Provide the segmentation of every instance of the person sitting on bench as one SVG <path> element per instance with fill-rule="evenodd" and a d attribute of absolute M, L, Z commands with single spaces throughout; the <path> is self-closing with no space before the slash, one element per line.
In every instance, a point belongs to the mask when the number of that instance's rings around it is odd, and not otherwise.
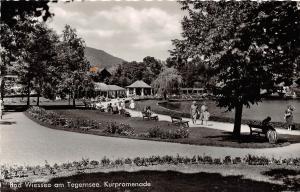
<path fill-rule="evenodd" d="M 263 120 L 262 123 L 263 133 L 267 133 L 268 130 L 275 130 L 273 126 L 271 124 L 270 126 L 271 119 L 272 118 L 268 116 L 268 117 Z"/>
<path fill-rule="evenodd" d="M 155 118 L 158 116 L 155 114 L 151 111 L 151 107 L 149 106 L 146 107 L 146 112 L 149 116 L 151 118 Z"/>
<path fill-rule="evenodd" d="M 114 114 L 118 114 L 119 112 L 119 111 L 118 107 L 116 103 L 114 103 L 114 105 L 112 107 L 112 113 Z"/>
<path fill-rule="evenodd" d="M 108 103 L 107 108 L 107 112 L 112 113 L 112 108 L 113 110 L 112 105 L 111 103 L 110 103 Z"/>

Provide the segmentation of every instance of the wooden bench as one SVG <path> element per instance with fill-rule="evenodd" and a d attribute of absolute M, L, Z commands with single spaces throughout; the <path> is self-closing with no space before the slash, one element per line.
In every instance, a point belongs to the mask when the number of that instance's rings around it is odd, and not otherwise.
<path fill-rule="evenodd" d="M 156 120 L 157 122 L 158 118 L 158 115 L 150 115 L 152 114 L 145 111 L 142 111 L 142 116 L 144 121 L 144 119 L 152 120 Z"/>
<path fill-rule="evenodd" d="M 181 126 L 179 125 L 181 125 L 185 127 L 189 127 L 189 121 L 184 121 L 183 122 L 182 117 L 175 116 L 171 116 L 171 120 L 173 124 Z"/>
<path fill-rule="evenodd" d="M 268 139 L 269 143 L 276 143 L 276 142 L 278 138 L 277 132 L 276 131 L 274 127 L 270 126 L 267 127 L 260 124 L 248 124 L 248 125 L 250 129 L 250 135 L 254 135 L 254 133 L 260 136 L 261 135 L 266 135 L 264 136 Z"/>

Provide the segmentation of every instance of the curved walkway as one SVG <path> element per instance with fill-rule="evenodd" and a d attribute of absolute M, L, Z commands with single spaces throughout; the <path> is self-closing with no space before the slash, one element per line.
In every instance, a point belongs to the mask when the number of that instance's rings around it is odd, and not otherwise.
<path fill-rule="evenodd" d="M 191 119 L 189 118 L 182 118 L 183 120 L 188 121 L 189 121 L 189 126 L 192 127 L 202 127 L 214 129 L 222 130 L 230 132 L 234 131 L 233 130 L 233 125 L 232 123 L 218 122 L 214 121 L 210 121 L 209 120 L 208 125 L 201 125 L 200 120 L 197 120 L 196 124 L 193 124 Z M 298 130 L 289 131 L 286 129 L 275 128 L 277 129 L 276 130 L 279 134 L 296 135 L 300 135 L 300 131 Z M 142 115 L 140 111 L 130 110 L 132 109 L 126 109 L 131 115 L 133 117 L 142 117 Z M 167 121 L 171 122 L 171 120 L 170 116 L 166 115 L 157 114 L 159 118 L 159 120 L 163 121 Z M 241 132 L 244 133 L 250 133 L 250 130 L 248 126 L 243 124 L 241 126 Z"/>
<path fill-rule="evenodd" d="M 37 165 L 43 165 L 46 159 L 51 164 L 79 160 L 86 156 L 92 160 L 100 160 L 105 156 L 113 159 L 117 158 L 136 157 L 145 157 L 153 155 L 177 155 L 186 156 L 201 155 L 205 154 L 210 156 L 223 158 L 229 154 L 233 157 L 238 156 L 243 157 L 248 154 L 278 158 L 300 157 L 300 144 L 294 144 L 286 147 L 259 149 L 234 148 L 224 147 L 200 146 L 183 144 L 160 142 L 132 139 L 98 136 L 64 131 L 51 129 L 42 126 L 29 119 L 21 112 L 6 114 L 0 122 L 0 164 Z"/>

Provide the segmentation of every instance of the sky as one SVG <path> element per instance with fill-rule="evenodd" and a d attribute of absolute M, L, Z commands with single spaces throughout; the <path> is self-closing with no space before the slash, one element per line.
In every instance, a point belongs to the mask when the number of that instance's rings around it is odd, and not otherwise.
<path fill-rule="evenodd" d="M 165 60 L 169 55 L 168 51 L 173 48 L 171 40 L 181 38 L 181 23 L 184 13 L 181 9 L 177 1 L 118 1 L 85 1 L 87 2 L 57 3 L 53 3 L 49 4 L 51 13 L 52 12 L 56 15 L 48 21 L 48 25 L 59 33 L 61 33 L 65 25 L 68 24 L 77 30 L 78 35 L 84 39 L 87 46 L 103 50 L 115 56 L 128 61 L 140 61 L 147 56 L 152 56 L 158 59 Z"/>

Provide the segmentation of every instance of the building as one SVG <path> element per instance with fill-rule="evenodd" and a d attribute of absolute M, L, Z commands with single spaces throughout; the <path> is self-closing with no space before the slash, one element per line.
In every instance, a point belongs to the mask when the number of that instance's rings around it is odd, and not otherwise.
<path fill-rule="evenodd" d="M 153 94 L 153 90 L 152 87 L 143 81 L 139 80 L 141 81 L 136 81 L 130 85 L 126 87 L 126 93 L 127 97 L 134 96 L 144 96 L 151 95 Z"/>
<path fill-rule="evenodd" d="M 92 66 L 89 70 L 89 72 L 92 78 L 95 82 L 102 82 L 106 79 L 111 77 L 111 73 L 105 68 L 101 69 L 95 66 L 93 68 Z"/>
<path fill-rule="evenodd" d="M 126 89 L 123 88 L 116 85 L 108 85 L 104 83 L 99 83 L 95 82 L 94 84 L 95 86 L 95 90 L 96 96 L 102 96 L 108 98 L 112 98 L 125 97 L 126 95 Z"/>

